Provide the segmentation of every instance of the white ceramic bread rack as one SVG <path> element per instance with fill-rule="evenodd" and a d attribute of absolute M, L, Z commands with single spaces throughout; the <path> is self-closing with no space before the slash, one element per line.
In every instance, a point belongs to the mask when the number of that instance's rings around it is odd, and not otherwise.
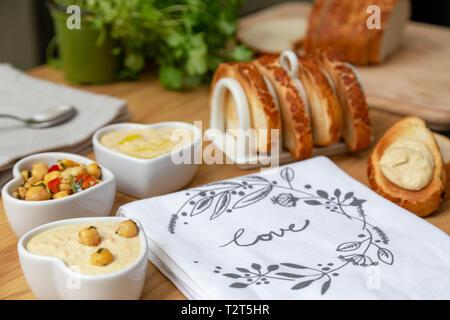
<path fill-rule="evenodd" d="M 225 155 L 227 159 L 227 163 L 235 163 L 239 168 L 244 170 L 267 166 L 274 163 L 274 159 L 279 165 L 291 162 L 297 161 L 288 150 L 281 148 L 281 138 L 272 142 L 272 151 L 266 154 L 258 153 L 255 149 L 255 143 L 249 143 L 249 140 L 237 138 L 236 133 L 232 133 L 225 128 L 225 109 L 224 105 L 225 95 L 228 91 L 234 100 L 238 117 L 239 129 L 244 132 L 251 128 L 251 120 L 248 102 L 245 92 L 242 86 L 236 79 L 229 77 L 225 77 L 218 80 L 213 90 L 211 102 L 210 128 L 205 133 L 206 137 L 214 144 L 215 149 Z M 298 76 L 298 60 L 296 54 L 289 50 L 285 50 L 280 57 L 280 64 L 293 79 L 302 98 L 307 101 L 306 93 L 302 83 Z M 342 141 L 325 147 L 314 147 L 312 156 L 324 155 L 329 156 L 348 152 L 347 146 Z M 269 90 L 274 98 L 275 103 L 280 111 L 277 101 L 275 89 L 268 79 L 264 77 Z M 309 117 L 309 107 L 306 105 L 308 115 Z"/>

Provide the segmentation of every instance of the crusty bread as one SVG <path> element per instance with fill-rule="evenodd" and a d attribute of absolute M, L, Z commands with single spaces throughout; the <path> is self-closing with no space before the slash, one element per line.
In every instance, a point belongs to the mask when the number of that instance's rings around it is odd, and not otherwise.
<path fill-rule="evenodd" d="M 246 95 L 250 111 L 252 128 L 257 130 L 257 151 L 262 152 L 267 152 L 271 150 L 271 129 L 281 130 L 281 126 L 280 113 L 267 86 L 263 76 L 253 64 L 248 61 L 243 63 L 223 63 L 216 69 L 211 86 L 211 98 L 212 98 L 215 86 L 218 80 L 225 77 L 229 77 L 238 81 L 241 85 Z M 235 129 L 239 128 L 238 123 L 238 117 L 235 104 L 230 94 L 225 97 L 226 128 Z"/>
<path fill-rule="evenodd" d="M 273 85 L 276 91 L 281 108 L 283 133 L 282 134 L 284 147 L 290 150 L 293 157 L 297 159 L 305 159 L 311 156 L 313 148 L 311 129 L 306 109 L 306 105 L 298 91 L 292 79 L 281 66 L 279 60 L 279 56 L 267 55 L 254 61 L 254 63 L 263 75 L 265 75 Z"/>
<path fill-rule="evenodd" d="M 337 1 L 331 1 L 318 32 L 317 39 L 317 47 L 326 50 L 335 52 L 344 57 L 346 61 L 357 64 L 368 64 L 368 58 L 369 36 L 365 24 L 365 16 L 364 14 L 367 0 L 361 0 L 357 1 L 351 0 L 341 0 Z"/>
<path fill-rule="evenodd" d="M 307 24 L 305 19 L 293 17 L 285 17 L 281 18 L 267 19 L 247 25 L 249 26 L 239 28 L 236 34 L 237 40 L 254 50 L 258 54 L 277 54 L 284 50 L 290 49 L 294 49 L 296 44 L 300 42 L 304 37 L 306 32 Z"/>
<path fill-rule="evenodd" d="M 336 52 L 346 61 L 357 65 L 376 64 L 384 62 L 397 48 L 400 44 L 404 29 L 410 16 L 410 0 L 320 0 L 315 2 L 310 15 L 306 36 L 303 42 L 305 52 L 310 53 L 318 48 Z M 379 28 L 368 29 L 369 12 L 366 10 L 372 5 L 379 6 L 380 24 Z"/>
<path fill-rule="evenodd" d="M 337 36 L 337 52 L 342 52 L 342 56 L 345 56 L 347 62 L 358 65 L 367 65 L 369 62 L 369 47 L 371 34 L 367 28 L 367 15 L 365 14 L 368 7 L 373 4 L 373 0 L 360 0 L 356 1 L 350 0 L 352 4 L 345 9 L 352 13 L 349 19 L 348 23 L 342 23 Z"/>
<path fill-rule="evenodd" d="M 426 126 L 424 121 L 416 117 L 407 117 L 396 123 L 389 129 L 385 133 L 371 152 L 368 163 L 368 178 L 372 189 L 384 197 L 421 217 L 426 216 L 437 210 L 442 202 L 447 181 L 447 175 L 439 148 L 431 132 Z M 432 180 L 427 186 L 418 191 L 407 190 L 392 183 L 385 177 L 380 167 L 379 162 L 384 152 L 389 146 L 400 138 L 405 138 L 418 140 L 426 144 L 433 156 L 434 160 L 434 168 Z"/>
<path fill-rule="evenodd" d="M 310 105 L 311 123 L 314 145 L 319 146 L 326 146 L 339 141 L 341 137 L 342 119 L 342 112 L 332 81 L 315 60 L 310 57 L 299 57 L 299 76 L 305 87 Z"/>
<path fill-rule="evenodd" d="M 404 30 L 409 19 L 410 18 L 411 10 L 410 0 L 377 0 L 376 3 L 381 9 L 381 28 L 370 30 L 371 36 L 369 50 L 369 57 L 370 63 L 375 64 L 383 63 L 398 47 L 400 45 Z"/>
<path fill-rule="evenodd" d="M 326 13 L 328 9 L 332 2 L 332 0 L 315 0 L 309 16 L 308 22 L 308 26 L 305 38 L 302 43 L 304 51 L 308 53 L 314 51 L 317 47 L 318 38 L 321 27 Z"/>
<path fill-rule="evenodd" d="M 450 199 L 450 139 L 447 137 L 437 133 L 433 133 L 434 137 L 435 138 L 438 145 L 446 168 L 447 174 L 447 181 L 445 195 L 445 200 L 446 200 Z"/>
<path fill-rule="evenodd" d="M 336 56 L 328 52 L 320 52 L 317 55 L 321 65 L 333 80 L 342 110 L 343 114 L 343 118 L 342 135 L 350 151 L 359 151 L 369 146 L 371 141 L 371 126 L 369 116 L 369 112 L 364 92 L 355 69 L 351 65 L 336 58 Z"/>

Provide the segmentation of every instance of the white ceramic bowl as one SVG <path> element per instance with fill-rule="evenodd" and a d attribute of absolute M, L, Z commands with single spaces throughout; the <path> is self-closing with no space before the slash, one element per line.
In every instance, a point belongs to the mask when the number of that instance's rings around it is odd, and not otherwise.
<path fill-rule="evenodd" d="M 202 133 L 198 128 L 188 123 L 182 122 L 162 122 L 154 124 L 121 123 L 110 125 L 98 130 L 93 137 L 93 145 L 96 159 L 100 165 L 107 167 L 113 172 L 117 180 L 117 187 L 120 192 L 139 198 L 145 198 L 159 195 L 175 191 L 181 189 L 191 181 L 199 165 L 192 163 L 185 163 L 177 164 L 172 161 L 172 154 L 176 152 L 190 152 L 191 155 L 197 154 L 201 154 L 201 141 Z M 191 143 L 170 153 L 162 155 L 152 159 L 141 159 L 109 149 L 100 143 L 100 138 L 105 134 L 114 131 L 136 129 L 161 128 L 161 127 L 182 128 L 191 129 L 194 133 L 194 139 Z"/>
<path fill-rule="evenodd" d="M 90 218 L 82 218 L 57 221 L 43 225 L 31 230 L 21 237 L 18 243 L 18 254 L 22 270 L 27 282 L 35 296 L 39 299 L 62 299 L 67 300 L 72 299 L 81 300 L 126 299 L 139 299 L 145 282 L 147 266 L 147 242 L 145 234 L 139 221 L 135 220 L 139 228 L 139 235 L 141 246 L 141 252 L 137 259 L 130 265 L 118 271 L 102 275 L 81 274 L 70 269 L 62 259 L 55 257 L 33 254 L 26 249 L 26 244 L 32 237 L 41 232 L 52 228 L 64 225 L 94 222 L 118 222 L 129 219 L 122 217 L 94 217 Z"/>
<path fill-rule="evenodd" d="M 44 201 L 26 201 L 18 199 L 12 196 L 13 192 L 23 183 L 23 179 L 21 175 L 21 170 L 30 170 L 34 161 L 43 161 L 49 166 L 61 159 L 65 158 L 88 165 L 94 161 L 75 154 L 56 152 L 49 153 L 41 153 L 29 156 L 17 162 L 13 168 L 13 179 L 6 184 L 2 190 L 2 198 L 4 207 L 9 223 L 15 234 L 19 237 L 28 231 L 40 225 L 58 220 L 73 218 L 99 216 L 105 216 L 109 215 L 114 202 L 116 183 L 114 175 L 106 168 L 102 166 L 102 182 L 81 192 L 63 198 Z"/>

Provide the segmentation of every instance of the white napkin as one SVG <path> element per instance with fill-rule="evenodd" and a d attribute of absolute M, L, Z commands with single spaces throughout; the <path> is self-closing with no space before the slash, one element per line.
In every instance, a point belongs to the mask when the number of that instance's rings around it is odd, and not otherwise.
<path fill-rule="evenodd" d="M 75 150 L 81 150 L 90 145 L 90 138 L 97 129 L 111 122 L 122 121 L 129 118 L 126 101 L 105 95 L 95 94 L 42 80 L 29 76 L 7 64 L 0 64 L 0 113 L 12 114 L 21 117 L 28 118 L 60 104 L 71 104 L 75 106 L 78 112 L 75 118 L 61 125 L 44 129 L 31 129 L 16 121 L 8 119 L 0 119 L 0 171 L 10 168 L 16 160 L 33 153 L 55 150 L 71 152 Z"/>
<path fill-rule="evenodd" d="M 197 299 L 450 299 L 450 239 L 445 233 L 424 220 L 381 197 L 346 174 L 325 157 L 318 157 L 260 173 L 219 182 L 167 195 L 129 203 L 119 208 L 117 214 L 138 219 L 143 225 L 149 241 L 150 259 L 188 298 Z"/>

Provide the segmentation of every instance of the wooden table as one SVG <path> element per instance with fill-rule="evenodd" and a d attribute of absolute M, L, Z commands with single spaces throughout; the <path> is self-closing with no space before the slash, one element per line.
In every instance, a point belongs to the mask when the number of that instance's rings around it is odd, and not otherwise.
<path fill-rule="evenodd" d="M 175 120 L 191 122 L 195 120 L 203 120 L 203 129 L 208 127 L 209 108 L 208 103 L 209 92 L 207 86 L 200 87 L 190 92 L 174 92 L 163 89 L 159 84 L 154 74 L 147 73 L 137 82 L 124 82 L 98 86 L 82 86 L 83 89 L 94 92 L 112 95 L 127 100 L 132 116 L 131 122 L 152 123 L 163 121 Z M 8 224 L 2 204 L 0 204 L 0 299 L 35 299 L 24 278 L 20 267 L 16 249 L 17 239 Z M 153 264 L 149 263 L 145 287 L 142 295 L 142 299 L 181 299 L 185 298 L 177 288 L 163 275 L 157 270 Z M 194 179 L 187 188 L 219 180 L 247 174 L 258 171 L 242 171 L 233 165 L 207 165 L 203 164 L 199 169 Z M 336 164 L 354 178 L 367 185 L 366 166 L 370 149 L 354 154 L 346 154 L 330 157 Z M 397 120 L 398 116 L 381 111 L 371 110 L 371 119 L 376 142 L 387 128 Z M 437 212 L 425 219 L 450 235 L 450 201 L 446 202 Z M 30 71 L 31 75 L 52 81 L 66 84 L 60 71 L 44 66 Z M 113 214 L 119 206 L 134 200 L 133 198 L 117 193 L 114 206 L 111 214 Z M 94 158 L 93 153 L 88 153 L 88 158 Z"/>

